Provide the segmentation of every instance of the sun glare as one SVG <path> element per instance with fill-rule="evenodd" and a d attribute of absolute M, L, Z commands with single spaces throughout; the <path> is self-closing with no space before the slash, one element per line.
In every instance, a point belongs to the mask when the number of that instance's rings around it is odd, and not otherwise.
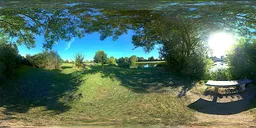
<path fill-rule="evenodd" d="M 208 41 L 209 46 L 212 51 L 212 55 L 218 57 L 220 57 L 226 54 L 224 53 L 231 48 L 231 47 L 235 42 L 235 40 L 232 34 L 227 33 L 223 32 L 217 32 L 219 33 L 215 33 L 211 35 Z"/>

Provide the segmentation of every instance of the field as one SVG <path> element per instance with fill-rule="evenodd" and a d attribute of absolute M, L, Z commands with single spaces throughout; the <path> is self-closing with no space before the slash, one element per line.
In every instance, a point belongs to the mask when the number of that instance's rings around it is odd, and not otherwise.
<path fill-rule="evenodd" d="M 188 103 L 187 98 L 178 98 L 179 89 L 187 87 L 187 83 L 183 83 L 178 81 L 185 81 L 173 76 L 166 72 L 162 68 L 134 69 L 106 66 L 103 72 L 100 66 L 92 66 L 85 69 L 76 69 L 72 68 L 72 64 L 63 64 L 61 70 L 48 70 L 23 66 L 19 70 L 18 78 L 11 81 L 8 85 L 1 89 L 0 114 L 1 124 L 28 125 L 46 126 L 59 125 L 65 126 L 76 125 L 89 125 L 98 124 L 103 125 L 142 124 L 173 125 L 182 124 L 186 124 L 195 119 L 194 112 L 187 107 Z"/>
<path fill-rule="evenodd" d="M 153 64 L 164 63 L 166 61 L 147 61 L 143 62 L 135 62 L 138 64 Z"/>
<path fill-rule="evenodd" d="M 229 127 L 235 125 L 238 127 L 244 127 L 255 126 L 256 108 L 255 102 L 251 103 L 255 95 L 256 88 L 252 85 L 248 86 L 246 92 L 227 95 L 212 95 L 212 89 L 205 86 L 202 81 L 197 82 L 192 80 L 176 76 L 159 67 L 151 68 L 134 69 L 111 66 L 106 65 L 103 72 L 100 65 L 92 66 L 88 66 L 83 69 L 79 69 L 73 68 L 73 64 L 67 63 L 63 63 L 60 70 L 49 70 L 24 66 L 19 68 L 17 76 L 11 81 L 0 89 L 0 126 L 94 126 L 115 127 L 128 126 L 134 127 L 138 125 L 143 126 L 154 125 L 152 126 L 175 125 L 179 125 L 191 127 L 207 127 L 215 126 L 222 127 L 226 126 Z M 212 101 L 213 97 L 219 98 L 215 101 Z"/>

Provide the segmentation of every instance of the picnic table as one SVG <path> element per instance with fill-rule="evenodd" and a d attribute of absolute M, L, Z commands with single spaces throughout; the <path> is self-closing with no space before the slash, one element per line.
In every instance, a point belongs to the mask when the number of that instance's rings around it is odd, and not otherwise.
<path fill-rule="evenodd" d="M 243 90 L 245 90 L 245 85 L 252 82 L 252 80 L 246 78 L 244 79 L 239 80 L 223 81 L 219 81 L 209 80 L 206 84 L 206 86 L 211 86 L 215 87 L 215 91 L 218 91 L 218 88 L 223 87 L 221 88 L 226 88 L 234 86 L 241 86 L 239 87 Z"/>

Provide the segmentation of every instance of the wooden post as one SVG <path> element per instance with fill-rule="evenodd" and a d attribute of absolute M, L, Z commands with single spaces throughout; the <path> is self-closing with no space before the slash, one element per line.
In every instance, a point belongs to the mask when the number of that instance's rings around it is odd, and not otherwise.
<path fill-rule="evenodd" d="M 215 93 L 218 93 L 218 87 L 215 86 Z"/>

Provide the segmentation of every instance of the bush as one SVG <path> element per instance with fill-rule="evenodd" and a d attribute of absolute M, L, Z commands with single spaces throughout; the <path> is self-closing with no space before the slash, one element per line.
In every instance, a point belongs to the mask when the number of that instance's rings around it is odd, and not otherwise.
<path fill-rule="evenodd" d="M 122 58 L 117 59 L 117 63 L 119 67 L 123 67 L 128 68 L 129 66 L 129 58 L 127 57 L 123 58 L 125 57 L 120 57 Z"/>
<path fill-rule="evenodd" d="M 167 64 L 164 62 L 160 63 L 159 63 L 155 66 L 158 67 L 167 67 Z"/>
<path fill-rule="evenodd" d="M 209 70 L 211 67 L 213 62 L 210 62 L 212 61 L 204 57 L 195 55 L 193 56 L 192 56 L 188 58 L 184 61 L 183 67 L 180 72 L 180 74 L 187 77 L 200 79 L 205 78 L 205 77 L 209 71 Z"/>
<path fill-rule="evenodd" d="M 190 37 L 191 39 L 188 40 L 194 40 L 190 42 L 183 41 L 179 39 L 184 37 L 179 34 L 178 32 L 177 38 L 175 37 L 173 41 L 168 41 L 161 47 L 160 48 L 160 57 L 165 59 L 166 61 L 167 66 L 170 71 L 186 77 L 189 77 L 195 79 L 202 79 L 208 71 L 208 66 L 209 68 L 207 61 L 208 59 L 206 58 L 207 52 L 205 44 L 203 42 L 199 42 L 196 36 Z M 188 45 L 192 47 L 187 47 Z"/>
<path fill-rule="evenodd" d="M 57 52 L 51 51 L 50 52 L 46 52 L 42 53 L 44 54 L 43 56 L 45 57 L 44 62 L 44 68 L 51 69 L 59 69 L 61 60 L 61 58 Z"/>
<path fill-rule="evenodd" d="M 84 67 L 83 66 L 83 64 L 84 56 L 81 54 L 76 54 L 75 57 L 75 62 L 74 60 L 75 67 L 80 68 Z"/>
<path fill-rule="evenodd" d="M 114 66 L 114 67 L 118 65 L 116 64 L 108 64 L 108 66 Z"/>
<path fill-rule="evenodd" d="M 210 79 L 213 80 L 223 81 L 228 80 L 232 80 L 233 78 L 232 74 L 230 69 L 217 69 L 219 70 L 210 73 Z"/>
<path fill-rule="evenodd" d="M 238 44 L 234 46 L 234 47 L 229 53 L 227 56 L 229 65 L 230 65 L 230 69 L 233 74 L 235 79 L 240 79 L 247 78 L 251 79 L 255 81 L 256 79 L 256 55 L 255 57 L 256 51 L 256 40 L 253 42 L 247 42 L 246 40 L 240 39 L 242 40 L 239 40 Z"/>
<path fill-rule="evenodd" d="M 108 60 L 108 64 L 111 65 L 116 65 L 116 61 L 114 57 L 112 55 Z"/>
<path fill-rule="evenodd" d="M 137 68 L 137 64 L 136 63 L 138 60 L 136 56 L 134 55 L 130 57 L 129 60 L 129 64 L 130 68 Z"/>
<path fill-rule="evenodd" d="M 20 61 L 18 54 L 18 52 L 16 48 L 8 44 L 0 44 L 0 82 L 2 82 L 6 80 L 6 79 L 10 77 L 15 73 L 15 69 L 19 66 L 20 62 L 19 59 Z"/>
<path fill-rule="evenodd" d="M 44 51 L 43 53 L 39 53 L 35 55 L 31 56 L 30 55 L 26 55 L 26 59 L 23 60 L 23 63 L 28 64 L 26 65 L 31 65 L 38 68 L 56 69 L 59 69 L 60 65 L 61 58 L 60 57 L 58 53 L 53 51 L 48 52 Z"/>

